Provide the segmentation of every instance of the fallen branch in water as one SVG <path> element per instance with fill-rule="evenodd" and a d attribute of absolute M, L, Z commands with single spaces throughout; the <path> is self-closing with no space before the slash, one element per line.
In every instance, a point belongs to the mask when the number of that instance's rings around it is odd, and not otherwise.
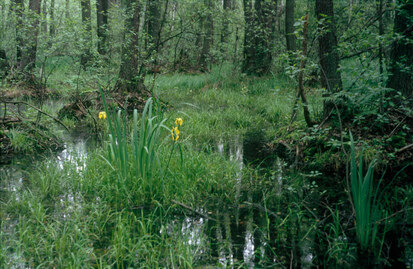
<path fill-rule="evenodd" d="M 22 101 L 8 101 L 1 99 L 0 100 L 2 103 L 19 104 L 23 104 L 30 107 L 47 116 L 51 118 L 58 123 L 64 127 L 68 132 L 70 131 L 69 129 L 62 121 L 55 117 L 49 114 L 34 106 L 26 102 Z"/>
<path fill-rule="evenodd" d="M 217 219 L 213 218 L 208 215 L 198 211 L 195 209 L 189 206 L 177 201 L 173 200 L 170 200 L 174 203 L 178 205 L 195 213 L 207 219 L 214 220 L 212 221 L 217 221 Z"/>
<path fill-rule="evenodd" d="M 396 153 L 399 153 L 412 147 L 413 147 L 413 144 L 409 144 L 411 145 L 408 145 L 396 151 Z"/>
<path fill-rule="evenodd" d="M 21 122 L 21 119 L 6 117 L 5 118 L 1 118 L 0 121 L 3 124 L 8 124 Z"/>
<path fill-rule="evenodd" d="M 269 210 L 263 206 L 259 204 L 247 202 L 244 202 L 244 204 L 248 205 L 253 206 L 265 212 L 269 215 L 273 215 L 272 216 L 277 218 L 280 216 L 274 212 L 273 212 Z"/>

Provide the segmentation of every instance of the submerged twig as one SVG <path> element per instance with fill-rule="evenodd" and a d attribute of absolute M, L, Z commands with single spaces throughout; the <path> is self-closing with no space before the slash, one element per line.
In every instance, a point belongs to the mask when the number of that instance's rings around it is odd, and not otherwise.
<path fill-rule="evenodd" d="M 408 145 L 396 151 L 396 153 L 399 153 L 412 147 L 413 147 L 413 144 L 409 144 L 411 145 Z"/>
<path fill-rule="evenodd" d="M 175 200 L 170 200 L 174 203 L 178 205 L 195 213 L 207 219 L 213 220 L 214 221 L 218 221 L 218 220 L 212 217 L 211 217 L 208 215 L 198 211 L 195 209 L 189 206 Z"/>
<path fill-rule="evenodd" d="M 274 217 L 278 218 L 279 216 L 275 213 L 274 212 L 269 210 L 263 206 L 259 204 L 255 203 L 248 202 L 244 202 L 244 204 L 245 204 L 256 207 L 257 208 L 267 213 L 268 214 L 273 216 Z"/>

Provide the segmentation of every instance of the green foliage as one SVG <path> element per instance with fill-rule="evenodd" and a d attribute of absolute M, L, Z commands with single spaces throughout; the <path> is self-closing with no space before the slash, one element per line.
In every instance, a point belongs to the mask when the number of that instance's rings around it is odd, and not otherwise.
<path fill-rule="evenodd" d="M 11 144 L 14 149 L 18 152 L 25 152 L 30 151 L 30 150 L 33 146 L 32 142 L 34 142 L 23 132 L 19 131 L 15 129 L 11 129 L 9 133 Z"/>
<path fill-rule="evenodd" d="M 327 260 L 330 264 L 335 264 L 336 268 L 339 267 L 350 266 L 350 264 L 356 260 L 354 248 L 350 243 L 343 227 L 340 221 L 340 215 L 338 209 L 334 210 L 328 207 L 328 211 L 329 210 L 333 219 L 333 222 L 328 224 L 327 227 L 329 247 L 328 249 Z"/>
<path fill-rule="evenodd" d="M 163 123 L 167 120 L 162 118 L 162 114 L 154 115 L 153 99 L 151 98 L 147 101 L 142 115 L 140 129 L 138 126 L 138 114 L 136 108 L 133 113 L 132 135 L 128 135 L 127 106 L 125 101 L 125 106 L 123 122 L 121 118 L 121 109 L 114 115 L 109 111 L 102 90 L 101 91 L 102 98 L 108 120 L 110 133 L 109 137 L 108 154 L 108 159 L 112 166 L 118 173 L 121 179 L 120 185 L 126 186 L 125 181 L 133 180 L 135 184 L 142 184 L 144 190 L 149 190 L 148 196 L 153 198 L 156 190 L 159 192 L 162 183 L 157 180 L 162 173 L 162 169 L 158 155 L 159 149 L 162 139 L 162 128 L 168 129 Z M 130 145 L 132 146 L 131 153 L 129 149 Z"/>
<path fill-rule="evenodd" d="M 303 15 L 309 13 L 309 44 L 304 81 L 312 118 L 324 124 L 306 130 L 300 113 L 294 123 L 288 124 L 296 93 L 296 78 L 302 58 L 300 51 L 285 54 L 281 1 L 233 1 L 226 11 L 223 1 L 199 0 L 156 1 L 162 26 L 157 52 L 151 45 L 154 37 L 149 35 L 148 1 L 137 1 L 143 8 L 134 16 L 136 29 L 127 29 L 131 9 L 114 2 L 108 12 L 109 22 L 105 28 L 107 43 L 104 54 L 97 53 L 95 2 L 89 24 L 83 22 L 80 1 L 55 1 L 54 17 L 50 15 L 51 7 L 38 16 L 26 8 L 20 21 L 12 0 L 0 0 L 0 51 L 5 51 L 12 77 L 18 68 L 17 51 L 30 47 L 31 24 L 40 19 L 35 68 L 32 75 L 42 79 L 42 92 L 53 93 L 67 101 L 85 95 L 94 99 L 97 85 L 115 86 L 122 64 L 132 53 L 125 45 L 134 40 L 129 49 L 136 50 L 136 61 L 130 66 L 145 82 L 156 98 L 147 100 L 142 116 L 135 110 L 129 119 L 126 110 L 113 112 L 101 93 L 108 121 L 94 122 L 96 132 L 109 128 L 107 152 L 100 148 L 89 151 L 85 162 L 40 162 L 28 174 L 16 191 L 9 190 L 7 176 L 0 179 L 0 242 L 0 264 L 13 268 L 27 267 L 118 268 L 192 268 L 207 260 L 213 266 L 219 266 L 216 257 L 201 246 L 189 243 L 193 238 L 175 223 L 188 216 L 172 201 L 176 200 L 203 212 L 218 209 L 215 217 L 237 218 L 246 211 L 261 222 L 254 223 L 251 235 L 257 243 L 264 236 L 266 244 L 255 245 L 253 260 L 261 259 L 273 266 L 274 259 L 283 267 L 290 265 L 297 267 L 306 253 L 299 253 L 317 234 L 327 241 L 307 248 L 316 256 L 328 255 L 326 266 L 351 267 L 355 261 L 354 246 L 348 238 L 351 231 L 342 223 L 352 215 L 343 191 L 336 189 L 342 182 L 339 173 L 344 173 L 346 141 L 351 145 L 351 200 L 354 205 L 356 238 L 362 251 L 381 254 L 379 219 L 383 217 L 382 202 L 372 174 L 381 167 L 374 160 L 379 153 L 382 164 L 398 158 L 407 163 L 411 153 L 399 149 L 411 144 L 411 111 L 409 100 L 397 92 L 386 88 L 388 47 L 401 36 L 392 32 L 394 6 L 388 1 L 334 1 L 334 19 L 324 15 L 320 22 L 314 19 L 314 1 L 295 1 L 295 32 L 300 48 L 302 40 Z M 324 72 L 318 67 L 317 38 L 326 31 L 326 22 L 333 23 L 339 34 L 337 47 L 343 90 L 325 98 L 326 89 L 317 89 Z M 16 152 L 30 153 L 39 148 L 49 148 L 53 130 L 44 131 L 43 126 L 50 126 L 50 120 L 40 116 L 38 121 L 0 133 L 8 135 Z M 248 151 L 256 151 L 255 160 L 270 151 L 267 169 L 239 168 L 243 165 L 217 153 L 216 147 L 233 143 L 222 152 L 238 150 L 246 162 L 247 148 L 243 142 L 254 144 Z M 259 78 L 240 74 L 244 45 L 256 51 L 250 57 L 257 71 L 273 74 Z M 171 141 L 166 121 L 177 116 L 185 118 L 179 141 Z M 395 197 L 385 197 L 405 208 L 411 205 L 412 191 L 410 186 L 396 190 Z M 368 136 L 357 165 L 354 141 L 347 134 L 349 127 L 360 136 Z M 226 245 L 238 245 L 229 238 L 244 224 L 232 222 L 225 225 Z M 340 119 L 334 110 L 327 118 L 322 110 L 324 101 L 332 101 L 343 111 Z M 221 223 L 209 221 L 207 231 L 200 230 L 200 241 L 206 232 L 217 231 Z M 272 147 L 279 144 L 288 164 L 275 157 Z M 199 74 L 201 53 L 205 57 L 210 73 Z M 37 117 L 37 112 L 30 109 L 18 115 L 21 119 Z M 253 6 L 255 19 L 247 21 L 244 16 L 249 4 Z M 19 85 L 20 80 L 2 79 L 2 86 Z M 55 104 L 42 105 L 42 110 L 54 115 Z M 225 263 L 229 266 L 251 266 L 235 259 Z M 86 66 L 79 62 L 85 53 L 89 54 Z M 338 205 L 324 207 L 323 202 L 337 201 Z M 383 2 L 384 14 L 380 17 L 378 4 Z M 76 123 L 68 119 L 62 119 L 72 128 Z M 37 97 L 37 89 L 28 89 L 28 93 Z M 271 2 L 280 6 L 260 9 Z M 212 46 L 204 53 L 204 45 L 210 41 Z M 381 18 L 384 25 L 384 34 L 379 31 Z M 206 244 L 214 245 L 215 233 Z M 316 253 L 318 248 L 326 247 L 325 253 Z M 362 163 L 371 162 L 365 172 Z M 49 1 L 43 1 L 43 7 L 49 7 Z M 272 61 L 271 55 L 282 55 Z M 161 109 L 158 100 L 165 102 Z M 409 66 L 400 69 L 409 72 Z M 398 170 L 390 164 L 390 170 Z"/>
<path fill-rule="evenodd" d="M 376 241 L 378 238 L 378 222 L 381 216 L 381 207 L 378 194 L 380 185 L 380 182 L 375 188 L 373 185 L 373 178 L 375 161 L 372 161 L 369 166 L 366 174 L 364 174 L 363 165 L 363 154 L 360 154 L 359 162 L 359 166 L 357 168 L 354 142 L 351 132 L 350 134 L 351 142 L 351 154 L 350 177 L 352 200 L 354 208 L 356 220 L 356 236 L 362 250 L 374 252 L 376 248 Z"/>

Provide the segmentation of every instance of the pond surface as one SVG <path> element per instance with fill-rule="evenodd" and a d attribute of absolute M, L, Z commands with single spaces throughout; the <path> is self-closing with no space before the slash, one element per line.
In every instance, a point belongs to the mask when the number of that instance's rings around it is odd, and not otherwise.
<path fill-rule="evenodd" d="M 271 232 L 263 228 L 270 217 L 260 204 L 262 197 L 251 191 L 246 191 L 243 187 L 243 180 L 248 180 L 242 173 L 244 165 L 243 142 L 241 137 L 235 137 L 226 141 L 222 140 L 217 141 L 213 147 L 217 153 L 222 155 L 234 162 L 237 167 L 236 183 L 235 188 L 237 201 L 235 205 L 220 205 L 210 209 L 202 208 L 196 209 L 202 215 L 192 214 L 175 216 L 166 226 L 167 234 L 178 233 L 191 248 L 194 256 L 201 263 L 219 263 L 223 266 L 231 267 L 242 262 L 249 268 L 255 268 L 262 260 L 266 263 L 278 263 L 276 255 L 271 252 L 272 244 L 268 241 L 272 239 L 265 235 Z M 74 165 L 76 171 L 81 177 L 89 150 L 93 150 L 97 145 L 96 141 L 84 131 L 77 130 L 65 135 L 64 149 L 47 157 L 46 166 L 55 166 L 61 168 L 67 164 Z M 45 156 L 37 158 L 27 157 L 14 158 L 10 164 L 0 166 L 0 189 L 3 199 L 10 196 L 18 202 L 20 198 L 19 193 L 27 186 L 27 176 L 36 166 L 40 159 L 46 159 Z M 56 201 L 53 217 L 62 221 L 69 218 L 75 210 L 81 210 L 82 202 L 79 195 L 68 191 Z M 7 220 L 3 226 L 3 232 L 12 236 L 15 220 Z M 281 189 L 282 179 L 282 168 L 280 159 L 277 163 L 277 172 L 274 179 Z M 302 244 L 302 251 L 308 253 L 305 258 L 305 264 L 311 265 L 311 246 Z M 24 268 L 22 264 L 16 263 L 20 254 L 15 253 L 10 258 L 14 260 L 15 268 Z M 215 218 L 214 220 L 203 217 L 202 212 L 206 215 L 208 210 L 212 210 Z M 216 261 L 208 261 L 211 257 L 216 257 Z"/>
<path fill-rule="evenodd" d="M 236 203 L 231 205 L 218 204 L 207 209 L 201 208 L 196 210 L 202 214 L 208 211 L 214 215 L 214 220 L 199 216 L 182 217 L 172 221 L 168 226 L 169 231 L 180 231 L 182 235 L 192 247 L 193 253 L 201 259 L 206 256 L 202 254 L 207 253 L 216 258 L 223 267 L 236 268 L 239 264 L 243 264 L 245 268 L 261 268 L 265 267 L 272 268 L 276 267 L 284 268 L 287 253 L 281 248 L 275 247 L 276 231 L 267 225 L 276 218 L 281 218 L 277 214 L 266 209 L 262 204 L 263 194 L 255 189 L 245 187 L 245 181 L 254 180 L 243 174 L 243 167 L 249 164 L 245 162 L 242 138 L 237 136 L 225 141 L 219 140 L 214 147 L 217 153 L 227 157 L 237 165 L 237 175 L 235 188 L 236 194 Z M 296 246 L 301 254 L 300 268 L 311 268 L 313 259 L 313 253 L 312 241 L 313 233 L 309 232 Z M 278 187 L 279 191 L 282 192 L 283 170 L 282 160 L 278 159 L 272 168 L 273 173 L 271 178 Z M 279 253 L 274 253 L 274 249 L 280 249 Z M 212 261 L 215 265 L 217 261 Z"/>
<path fill-rule="evenodd" d="M 219 264 L 224 267 L 237 268 L 241 263 L 246 268 L 285 268 L 286 263 L 294 267 L 311 268 L 316 257 L 315 236 L 315 228 L 305 218 L 299 219 L 292 219 L 281 207 L 278 212 L 266 208 L 264 192 L 259 189 L 251 187 L 254 179 L 251 175 L 243 175 L 243 166 L 248 165 L 244 157 L 244 145 L 241 137 L 236 136 L 230 139 L 217 141 L 213 146 L 214 150 L 235 163 L 237 167 L 236 182 L 235 186 L 236 200 L 235 204 L 219 204 L 205 208 L 197 208 L 187 214 L 173 216 L 159 232 L 178 236 L 189 246 L 197 264 Z M 53 158 L 48 158 L 47 165 L 56 166 L 62 169 L 64 165 L 69 164 L 74 165 L 76 171 L 81 177 L 85 167 L 85 163 L 89 150 L 93 150 L 98 144 L 91 136 L 81 130 L 77 130 L 66 136 L 63 150 L 53 154 Z M 27 175 L 36 167 L 38 160 L 31 158 L 13 158 L 12 164 L 0 166 L 0 201 L 10 196 L 17 200 L 21 199 L 18 193 L 27 187 Z M 55 205 L 53 217 L 62 221 L 69 219 L 75 210 L 81 210 L 82 204 L 81 196 L 70 191 L 60 196 Z M 276 159 L 269 175 L 264 171 L 259 175 L 269 178 L 281 196 L 283 191 L 283 173 L 284 165 L 282 159 Z M 5 219 L 2 226 L 3 232 L 13 238 L 13 230 L 17 220 Z M 30 268 L 21 262 L 19 251 L 9 256 L 9 263 L 15 265 L 11 268 Z M 413 257 L 406 257 L 407 266 L 413 262 Z M 341 238 L 343 244 L 348 244 L 348 239 Z M 408 249 L 406 256 L 411 255 Z"/>
<path fill-rule="evenodd" d="M 14 199 L 16 202 L 21 200 L 20 194 L 25 188 L 29 188 L 28 178 L 30 173 L 37 169 L 37 164 L 46 162 L 45 166 L 53 166 L 61 168 L 67 163 L 74 164 L 79 174 L 85 167 L 85 161 L 87 156 L 88 150 L 96 147 L 96 141 L 83 130 L 81 129 L 63 135 L 64 142 L 63 146 L 63 150 L 56 152 L 51 152 L 36 156 L 14 156 L 9 164 L 4 165 L 0 165 L 0 202 L 4 202 L 7 199 Z M 76 194 L 67 193 L 63 196 L 61 196 L 56 206 L 53 217 L 62 220 L 70 217 L 70 213 L 80 208 L 82 204 L 76 198 Z M 18 220 L 12 219 L 7 219 L 0 223 L 2 231 L 6 236 L 6 240 L 13 240 L 14 232 Z M 14 252 L 8 257 L 10 260 L 6 262 L 13 267 L 10 268 L 30 268 L 23 261 L 20 252 Z"/>

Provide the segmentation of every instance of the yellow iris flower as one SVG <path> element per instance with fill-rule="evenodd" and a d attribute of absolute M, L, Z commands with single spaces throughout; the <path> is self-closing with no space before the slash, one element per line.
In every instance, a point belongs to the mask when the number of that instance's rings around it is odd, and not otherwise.
<path fill-rule="evenodd" d="M 178 127 L 173 127 L 171 131 L 172 139 L 173 141 L 177 141 L 179 138 L 179 131 Z"/>
<path fill-rule="evenodd" d="M 176 118 L 175 123 L 175 125 L 180 126 L 181 126 L 183 122 L 182 118 Z"/>
<path fill-rule="evenodd" d="M 106 116 L 106 112 L 103 111 L 98 113 L 100 114 L 98 115 L 99 119 L 106 119 L 107 115 Z"/>

